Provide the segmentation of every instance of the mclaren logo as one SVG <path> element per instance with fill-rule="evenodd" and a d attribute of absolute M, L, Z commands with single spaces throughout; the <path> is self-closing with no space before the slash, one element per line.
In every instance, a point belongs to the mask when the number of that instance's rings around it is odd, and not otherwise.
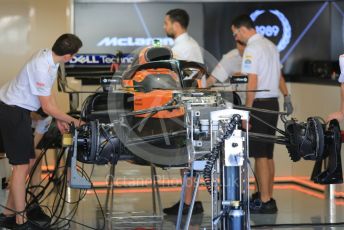
<path fill-rule="evenodd" d="M 256 31 L 264 36 L 268 37 L 275 41 L 277 45 L 278 50 L 281 51 L 285 49 L 290 42 L 292 34 L 292 30 L 289 21 L 283 13 L 278 10 L 257 10 L 250 14 L 251 19 L 255 22 L 256 26 Z M 269 24 L 265 22 L 270 22 Z"/>
<path fill-rule="evenodd" d="M 144 46 L 148 46 L 153 45 L 155 39 L 156 40 L 160 40 L 161 44 L 161 45 L 168 46 L 172 46 L 174 42 L 173 43 L 173 39 L 169 38 L 154 38 L 126 37 L 103 37 L 97 44 L 98 47 L 105 46 L 107 47 L 110 46 L 122 47 L 135 46 L 139 47 Z"/>

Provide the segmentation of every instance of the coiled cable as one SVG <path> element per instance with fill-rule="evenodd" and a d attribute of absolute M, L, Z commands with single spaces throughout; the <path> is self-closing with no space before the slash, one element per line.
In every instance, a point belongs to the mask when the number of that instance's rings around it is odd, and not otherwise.
<path fill-rule="evenodd" d="M 218 142 L 213 148 L 211 152 L 208 156 L 208 158 L 203 172 L 203 176 L 206 187 L 209 193 L 213 192 L 212 191 L 212 171 L 215 164 L 223 148 L 224 141 L 233 134 L 234 131 L 236 127 L 240 122 L 241 120 L 241 116 L 237 114 L 235 114 L 231 119 L 225 126 L 225 131 L 223 135 L 222 135 L 218 138 Z"/>

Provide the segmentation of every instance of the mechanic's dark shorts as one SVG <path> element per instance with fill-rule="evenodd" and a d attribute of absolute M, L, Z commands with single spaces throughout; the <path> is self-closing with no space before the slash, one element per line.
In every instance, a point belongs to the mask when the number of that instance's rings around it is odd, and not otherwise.
<path fill-rule="evenodd" d="M 0 101 L 0 131 L 2 140 L 4 147 L 5 152 L 10 164 L 15 165 L 28 164 L 30 159 L 34 159 L 35 157 L 33 137 L 32 133 L 31 124 L 31 120 L 30 111 L 26 109 L 15 106 L 7 105 Z"/>
<path fill-rule="evenodd" d="M 256 116 L 265 121 L 269 124 L 275 127 L 277 126 L 278 116 L 277 114 L 264 113 L 260 112 L 252 111 L 250 117 L 250 121 L 251 127 L 250 132 L 266 134 L 271 135 L 275 135 L 275 130 L 259 121 L 252 116 L 252 115 Z M 250 157 L 261 158 L 265 157 L 269 159 L 273 159 L 274 143 L 266 143 L 259 141 L 253 140 L 249 140 L 249 153 Z M 262 98 L 260 99 L 255 99 L 252 107 L 276 111 L 279 111 L 279 104 L 277 98 Z"/>

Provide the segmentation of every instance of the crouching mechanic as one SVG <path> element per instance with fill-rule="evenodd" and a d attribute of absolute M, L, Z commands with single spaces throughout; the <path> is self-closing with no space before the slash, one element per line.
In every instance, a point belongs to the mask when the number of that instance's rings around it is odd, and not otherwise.
<path fill-rule="evenodd" d="M 37 52 L 25 65 L 17 77 L 5 84 L 0 90 L 0 131 L 6 154 L 12 167 L 12 180 L 9 187 L 9 194 L 7 200 L 6 207 L 0 215 L 0 227 L 19 229 L 37 229 L 37 224 L 30 218 L 31 214 L 31 210 L 26 211 L 26 179 L 30 169 L 35 161 L 34 143 L 32 133 L 30 112 L 37 111 L 41 106 L 45 113 L 55 118 L 57 126 L 61 133 L 66 133 L 69 129 L 69 124 L 74 123 L 77 127 L 82 123 L 61 111 L 58 107 L 54 95 L 50 93 L 56 77 L 59 64 L 67 62 L 76 54 L 82 45 L 81 40 L 76 36 L 72 34 L 62 34 L 55 42 L 52 49 L 43 49 Z"/>
<path fill-rule="evenodd" d="M 236 41 L 236 48 L 232 50 L 225 54 L 217 65 L 214 69 L 211 74 L 207 79 L 207 87 L 211 87 L 212 86 L 218 81 L 222 83 L 228 80 L 229 77 L 236 78 L 234 77 L 243 75 L 241 71 L 242 58 L 246 44 L 243 43 L 239 41 Z M 244 84 L 241 85 L 237 84 L 236 85 L 232 85 L 232 89 L 235 91 L 245 91 L 246 89 L 246 85 Z M 246 95 L 245 92 L 237 92 L 240 97 L 241 101 L 241 102 L 245 102 Z"/>

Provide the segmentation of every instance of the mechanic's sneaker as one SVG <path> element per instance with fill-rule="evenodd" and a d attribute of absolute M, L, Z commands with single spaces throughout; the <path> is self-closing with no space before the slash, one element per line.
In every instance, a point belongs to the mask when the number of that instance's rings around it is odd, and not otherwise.
<path fill-rule="evenodd" d="M 16 216 L 14 215 L 7 216 L 2 213 L 0 215 L 0 228 L 7 228 L 12 229 L 16 224 Z"/>
<path fill-rule="evenodd" d="M 38 204 L 33 204 L 28 210 L 27 212 L 27 216 L 29 220 L 34 222 L 41 226 L 45 226 L 49 225 L 51 221 L 51 217 L 46 214 Z"/>
<path fill-rule="evenodd" d="M 177 203 L 172 206 L 168 208 L 164 208 L 163 211 L 164 213 L 170 215 L 174 215 L 178 214 L 178 213 L 180 202 L 179 200 Z M 184 208 L 186 204 L 184 202 Z"/>
<path fill-rule="evenodd" d="M 252 194 L 250 198 L 250 202 L 251 202 L 257 199 L 260 199 L 260 192 L 256 192 Z"/>
<path fill-rule="evenodd" d="M 172 215 L 178 215 L 179 208 L 180 202 L 180 201 L 178 202 L 169 208 L 162 209 L 165 214 Z M 204 209 L 203 210 L 202 202 L 198 201 L 196 201 L 194 205 L 194 206 L 192 214 L 196 214 L 203 213 Z M 188 213 L 190 207 L 191 206 L 184 203 L 182 214 L 185 215 Z"/>
<path fill-rule="evenodd" d="M 39 230 L 43 229 L 39 227 L 29 221 L 24 222 L 26 223 L 19 225 L 20 224 L 16 224 L 13 228 L 15 230 Z"/>
<path fill-rule="evenodd" d="M 199 214 L 204 212 L 203 206 L 201 201 L 195 201 L 194 207 L 193 208 L 193 212 L 191 213 L 195 214 Z"/>
<path fill-rule="evenodd" d="M 277 213 L 278 209 L 277 208 L 276 201 L 272 198 L 267 202 L 263 202 L 259 199 L 257 199 L 252 202 L 250 202 L 250 213 L 253 214 L 273 214 Z"/>

